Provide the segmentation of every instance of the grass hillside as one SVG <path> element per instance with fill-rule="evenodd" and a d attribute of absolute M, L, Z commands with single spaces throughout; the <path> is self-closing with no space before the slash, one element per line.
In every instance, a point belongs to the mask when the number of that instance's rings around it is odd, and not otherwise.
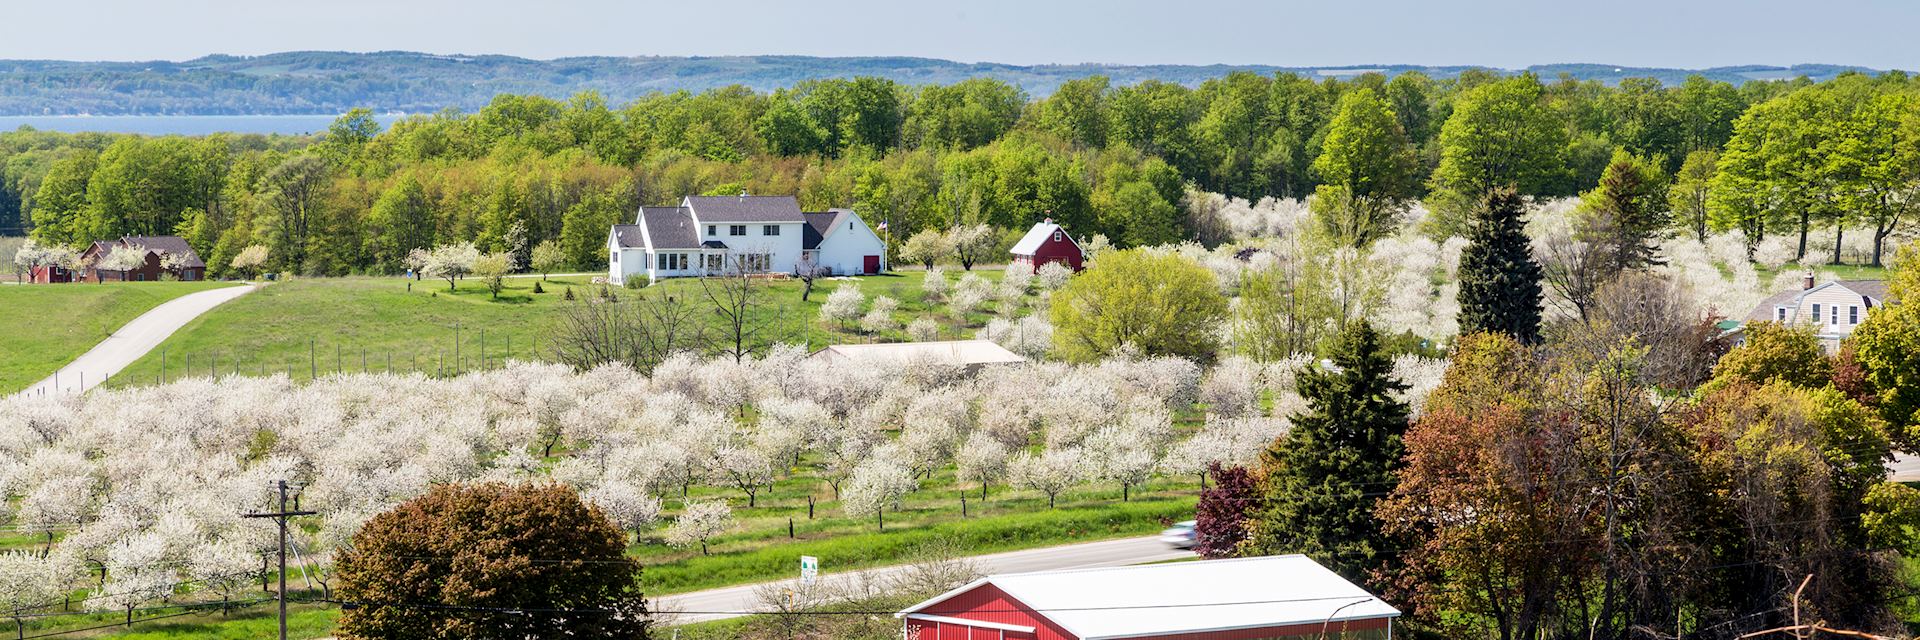
<path fill-rule="evenodd" d="M 299 378 L 341 370 L 409 370 L 446 373 L 494 365 L 508 358 L 548 360 L 550 333 L 562 316 L 568 288 L 583 300 L 599 288 L 589 276 L 554 276 L 545 281 L 533 277 L 511 278 L 495 300 L 478 279 L 463 279 L 450 292 L 445 281 L 423 280 L 412 283 L 397 277 L 312 278 L 277 283 L 223 305 L 194 320 L 119 376 L 122 384 L 151 383 L 161 378 L 163 356 L 168 378 L 185 371 L 203 374 L 208 371 L 283 372 Z M 800 301 L 801 282 L 790 280 L 768 281 L 763 299 L 770 326 L 762 339 L 817 347 L 838 343 L 906 339 L 902 329 L 866 336 L 853 327 L 832 326 L 819 321 L 819 306 L 841 284 L 858 285 L 866 296 L 887 295 L 901 301 L 896 317 L 901 325 L 925 314 L 940 319 L 943 339 L 968 338 L 992 316 L 986 311 L 971 313 L 963 323 L 940 310 L 922 294 L 923 271 L 878 276 L 818 281 L 810 301 Z M 677 278 L 643 290 L 611 289 L 616 296 L 656 292 L 699 299 L 702 287 L 697 280 Z M 1002 272 L 996 268 L 977 268 L 972 272 L 996 282 Z M 949 274 L 949 283 L 958 282 L 960 272 Z M 545 293 L 532 293 L 537 282 Z"/>
<path fill-rule="evenodd" d="M 0 286 L 0 325 L 8 328 L 0 334 L 0 394 L 13 393 L 47 376 L 112 334 L 114 330 L 150 309 L 181 295 L 233 284 L 204 282 L 141 282 L 96 284 L 18 285 Z"/>

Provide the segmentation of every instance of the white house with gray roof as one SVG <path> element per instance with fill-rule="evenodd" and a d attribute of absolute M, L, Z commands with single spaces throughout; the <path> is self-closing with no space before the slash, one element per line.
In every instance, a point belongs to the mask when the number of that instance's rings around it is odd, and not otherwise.
<path fill-rule="evenodd" d="M 834 209 L 824 212 L 802 212 L 794 196 L 740 196 L 685 196 L 677 207 L 641 207 L 633 224 L 612 226 L 608 240 L 610 282 L 623 285 L 628 278 L 645 277 L 650 284 L 661 278 L 695 276 L 717 273 L 742 265 L 751 272 L 792 273 L 805 265 L 830 275 L 874 274 L 886 270 L 885 244 L 852 209 Z"/>
<path fill-rule="evenodd" d="M 1889 295 L 1886 281 L 1873 280 L 1830 281 L 1816 285 L 1814 273 L 1809 272 L 1803 277 L 1801 289 L 1777 293 L 1763 301 L 1747 316 L 1746 321 L 1770 321 L 1793 325 L 1812 326 L 1825 347 L 1833 351 L 1858 326 L 1872 309 L 1886 303 Z"/>

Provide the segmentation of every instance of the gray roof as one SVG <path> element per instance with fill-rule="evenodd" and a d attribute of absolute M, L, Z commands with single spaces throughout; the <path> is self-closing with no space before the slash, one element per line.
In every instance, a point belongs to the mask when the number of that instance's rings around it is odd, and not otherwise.
<path fill-rule="evenodd" d="M 1796 289 L 1777 293 L 1761 301 L 1746 318 L 1747 321 L 1770 321 L 1775 319 L 1774 308 L 1781 306 L 1797 308 L 1801 297 L 1812 291 L 1831 285 L 1837 285 L 1868 298 L 1870 305 L 1884 304 L 1888 299 L 1889 293 L 1887 282 L 1883 280 L 1850 280 L 1848 281 L 1833 281 L 1821 284 L 1809 289 Z"/>
<path fill-rule="evenodd" d="M 615 235 L 621 248 L 644 248 L 645 244 L 640 225 L 614 225 L 612 231 Z"/>
<path fill-rule="evenodd" d="M 803 249 L 810 250 L 817 249 L 824 240 L 832 235 L 837 229 L 842 228 L 842 223 L 851 211 L 844 209 L 835 209 L 823 212 L 803 212 L 806 224 L 803 228 Z"/>
<path fill-rule="evenodd" d="M 205 264 L 184 239 L 177 236 L 128 236 L 123 238 L 122 243 L 143 247 L 150 251 L 165 254 L 179 254 L 187 256 L 186 268 L 205 268 Z"/>
<path fill-rule="evenodd" d="M 644 224 L 653 249 L 694 249 L 700 246 L 699 234 L 693 223 L 689 210 L 683 207 L 642 207 L 640 217 Z"/>
<path fill-rule="evenodd" d="M 688 196 L 683 199 L 683 206 L 690 207 L 703 223 L 724 223 L 743 222 L 758 223 L 803 222 L 803 217 L 795 196 L 759 196 L 741 195 L 737 196 Z"/>

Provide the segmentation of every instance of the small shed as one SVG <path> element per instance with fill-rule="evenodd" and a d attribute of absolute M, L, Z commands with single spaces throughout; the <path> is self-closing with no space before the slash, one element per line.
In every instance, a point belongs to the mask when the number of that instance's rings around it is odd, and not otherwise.
<path fill-rule="evenodd" d="M 1278 638 L 1391 638 L 1392 623 L 1400 611 L 1303 555 L 1284 555 L 1149 565 L 995 575 L 983 578 L 915 605 L 895 614 L 903 620 L 903 637 L 920 640 L 1116 640 L 1120 639 L 1243 640 Z"/>
<path fill-rule="evenodd" d="M 1025 358 L 989 340 L 973 339 L 967 340 L 831 345 L 814 352 L 808 357 L 813 360 L 834 363 L 847 363 L 885 365 L 927 361 L 948 362 L 965 366 L 970 372 L 992 364 L 1014 364 L 1026 362 Z"/>
<path fill-rule="evenodd" d="M 1051 262 L 1063 262 L 1077 272 L 1082 269 L 1084 258 L 1083 251 L 1074 239 L 1059 225 L 1048 217 L 1030 229 L 1011 249 L 1012 264 L 1021 265 L 1036 271 L 1042 266 Z"/>

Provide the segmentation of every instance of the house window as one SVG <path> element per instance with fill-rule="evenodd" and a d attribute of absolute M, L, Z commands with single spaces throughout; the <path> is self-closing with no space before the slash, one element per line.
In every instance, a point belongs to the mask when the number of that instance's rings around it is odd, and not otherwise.
<path fill-rule="evenodd" d="M 610 260 L 614 265 L 618 265 L 620 260 L 620 253 L 618 250 L 610 252 Z"/>
<path fill-rule="evenodd" d="M 854 223 L 850 221 L 848 221 L 847 228 L 851 231 L 854 227 Z"/>
<path fill-rule="evenodd" d="M 1835 325 L 1839 325 L 1839 309 L 1837 305 L 1830 308 L 1830 313 L 1831 317 L 1830 320 L 1830 324 Z"/>
<path fill-rule="evenodd" d="M 780 235 L 780 225 L 770 224 L 768 225 L 763 225 L 763 235 L 768 236 L 776 236 Z"/>
<path fill-rule="evenodd" d="M 746 225 L 730 225 L 729 232 L 729 236 L 746 236 Z"/>
<path fill-rule="evenodd" d="M 724 263 L 724 256 L 716 254 L 709 254 L 704 256 L 705 262 L 705 268 L 709 271 L 718 271 L 722 270 Z"/>
<path fill-rule="evenodd" d="M 1849 307 L 1849 325 L 1855 325 L 1859 324 L 1859 306 L 1855 305 Z"/>
<path fill-rule="evenodd" d="M 706 232 L 708 236 L 714 236 L 718 235 L 717 230 L 717 225 L 707 225 L 707 232 Z"/>
<path fill-rule="evenodd" d="M 659 254 L 657 262 L 658 269 L 663 270 L 682 270 L 687 268 L 687 258 L 686 254 Z"/>
<path fill-rule="evenodd" d="M 1786 320 L 1787 312 L 1787 308 L 1783 307 L 1776 307 L 1776 321 L 1783 322 Z"/>
<path fill-rule="evenodd" d="M 1059 242 L 1063 240 L 1063 233 L 1059 231 L 1055 231 L 1053 234 L 1053 242 Z"/>
<path fill-rule="evenodd" d="M 1814 303 L 1811 308 L 1812 314 L 1811 318 L 1812 322 L 1817 323 L 1822 317 L 1823 306 L 1819 303 Z"/>

